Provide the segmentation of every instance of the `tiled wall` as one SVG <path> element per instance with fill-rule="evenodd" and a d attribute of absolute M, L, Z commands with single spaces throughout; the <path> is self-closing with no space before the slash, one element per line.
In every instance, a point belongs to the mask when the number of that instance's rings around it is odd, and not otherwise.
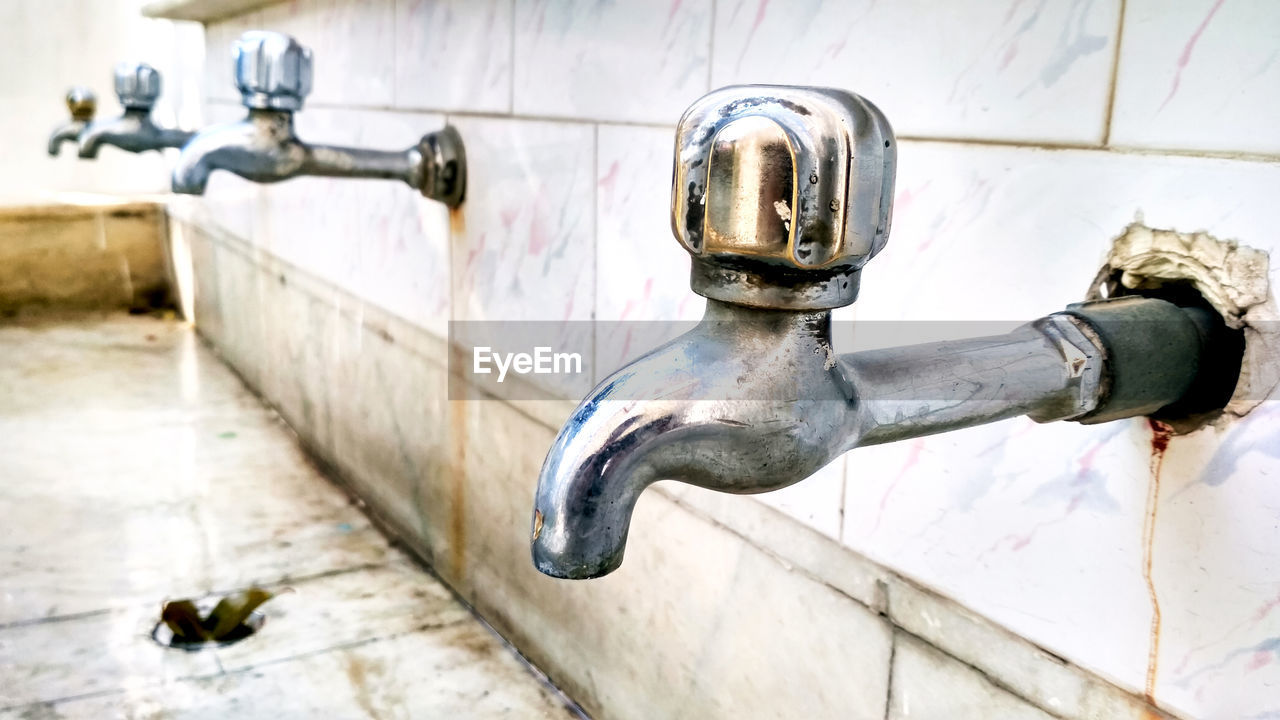
<path fill-rule="evenodd" d="M 91 192 L 121 195 L 165 191 L 169 185 L 165 160 L 157 151 L 137 155 L 105 147 L 94 161 L 79 161 L 73 143 L 64 144 L 57 158 L 47 156 L 48 137 L 54 128 L 70 119 L 63 98 L 72 85 L 90 86 L 98 98 L 97 118 L 111 118 L 121 113 L 112 85 L 112 68 L 117 61 L 146 61 L 161 71 L 165 85 L 155 111 L 156 121 L 169 126 L 177 122 L 191 128 L 200 121 L 201 92 L 196 83 L 203 63 L 202 34 L 198 25 L 146 19 L 137 14 L 144 0 L 8 0 L 0 5 L 0 44 L 5 48 L 6 68 L 0 75 L 0 92 L 5 109 L 0 118 L 0 168 L 0 203 L 21 203 L 59 192 Z"/>
<path fill-rule="evenodd" d="M 760 704 L 731 662 L 754 656 L 751 641 L 775 650 L 801 690 L 886 692 L 865 716 L 933 717 L 924 688 L 940 682 L 973 701 L 974 717 L 1022 716 L 996 709 L 1015 701 L 1029 717 L 1119 716 L 1044 681 L 1048 668 L 974 650 L 975 637 L 938 629 L 939 608 L 889 610 L 872 597 L 861 610 L 830 610 L 826 590 L 880 575 L 845 575 L 850 558 L 870 557 L 1161 708 L 1187 717 L 1266 717 L 1280 712 L 1280 492 L 1272 482 L 1280 446 L 1269 404 L 1244 419 L 1173 440 L 1160 470 L 1153 473 L 1151 429 L 1141 420 L 1091 427 L 1013 421 L 897 445 L 857 450 L 796 487 L 756 499 L 715 497 L 675 486 L 651 494 L 619 577 L 567 588 L 530 576 L 523 540 L 538 465 L 562 410 L 444 401 L 442 369 L 426 371 L 388 345 L 368 343 L 368 326 L 395 326 L 394 337 L 442 335 L 450 319 L 666 319 L 697 316 L 703 302 L 687 290 L 687 259 L 671 237 L 668 210 L 673 125 L 686 104 L 711 88 L 742 81 L 837 85 L 864 94 L 884 110 L 902 139 L 893 237 L 863 274 L 862 298 L 844 319 L 1025 319 L 1081 299 L 1113 237 L 1138 216 L 1151 226 L 1205 231 L 1268 250 L 1280 246 L 1280 6 L 1269 0 L 1037 0 L 884 3 L 873 0 L 456 0 L 296 0 L 208 26 L 204 91 L 213 120 L 241 114 L 229 81 L 228 43 L 250 27 L 288 31 L 315 50 L 315 91 L 297 123 L 305 139 L 398 148 L 448 121 L 466 141 L 471 179 L 466 206 L 453 214 L 395 184 L 307 178 L 265 187 L 216 173 L 202 202 L 181 210 L 192 223 L 205 334 L 403 531 L 418 538 L 446 577 L 569 690 L 610 715 L 636 716 L 637 688 L 684 688 L 661 701 L 720 712 Z M 831 633 L 810 656 L 776 636 L 788 627 L 812 642 L 821 631 L 792 625 L 796 613 L 818 613 Z M 760 596 L 768 557 L 806 568 L 806 581 Z M 752 533 L 761 502 L 800 522 Z M 848 549 L 808 567 L 793 546 L 810 542 Z M 370 449 L 344 434 L 359 427 L 363 417 L 388 446 Z M 705 635 L 702 621 L 745 633 L 742 646 Z M 399 358 L 394 366 L 360 369 L 370 353 Z M 630 676 L 592 652 L 626 654 Z M 310 297 L 285 301 L 269 277 Z M 718 707 L 726 688 L 745 695 Z M 479 444 L 466 428 L 500 440 Z M 720 578 L 733 561 L 744 575 Z"/>

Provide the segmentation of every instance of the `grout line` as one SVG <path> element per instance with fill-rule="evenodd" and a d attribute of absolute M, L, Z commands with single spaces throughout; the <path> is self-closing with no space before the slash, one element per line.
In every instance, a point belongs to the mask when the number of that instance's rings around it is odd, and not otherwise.
<path fill-rule="evenodd" d="M 593 130 L 593 144 L 591 170 L 592 205 L 591 222 L 593 288 L 589 319 L 594 327 L 591 336 L 591 355 L 593 366 L 598 366 L 599 361 L 598 346 L 598 333 L 595 321 L 598 316 L 600 292 L 600 265 L 599 261 L 601 245 L 598 235 L 598 223 L 600 208 L 599 177 L 600 179 L 599 125 L 594 125 Z"/>
<path fill-rule="evenodd" d="M 847 499 L 847 492 L 849 480 L 848 475 L 849 454 L 845 453 L 841 458 L 841 480 L 838 519 L 839 517 L 839 523 L 837 530 L 837 540 L 841 546 L 845 546 L 845 519 Z"/>
<path fill-rule="evenodd" d="M 894 670 L 898 639 L 898 633 L 890 620 L 890 643 L 884 712 L 884 720 L 890 720 L 893 705 L 892 704 L 894 692 L 895 675 Z"/>
<path fill-rule="evenodd" d="M 516 23 L 517 19 L 516 4 L 516 0 L 509 0 L 510 11 L 511 31 L 509 54 L 508 83 L 509 87 L 508 100 L 508 115 L 514 115 L 515 84 L 516 54 L 515 43 L 516 45 Z"/>
<path fill-rule="evenodd" d="M 718 0 L 711 0 L 708 44 L 707 65 L 707 76 L 705 92 L 710 92 L 712 88 L 713 76 L 714 49 L 715 43 L 717 10 Z"/>
<path fill-rule="evenodd" d="M 105 608 L 54 616 L 17 620 L 0 624 L 0 631 L 32 626 L 72 621 L 115 613 L 119 608 Z"/>
<path fill-rule="evenodd" d="M 1109 146 L 1112 129 L 1114 109 L 1117 93 L 1118 75 L 1122 48 L 1127 0 L 1120 0 L 1118 23 L 1117 21 L 1115 50 L 1109 80 L 1109 90 L 1105 109 L 1103 133 L 1101 146 Z"/>

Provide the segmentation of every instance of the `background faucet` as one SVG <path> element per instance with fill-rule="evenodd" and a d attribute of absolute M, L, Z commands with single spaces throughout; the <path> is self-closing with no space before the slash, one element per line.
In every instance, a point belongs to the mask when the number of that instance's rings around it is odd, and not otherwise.
<path fill-rule="evenodd" d="M 212 170 L 224 169 L 256 182 L 275 182 L 303 175 L 399 179 L 430 197 L 455 208 L 462 202 L 465 185 L 465 156 L 461 138 L 452 126 L 425 135 L 416 146 L 397 152 L 369 150 L 306 144 L 295 136 L 292 113 L 300 110 L 312 86 L 312 54 L 291 36 L 273 32 L 252 31 L 244 34 L 233 48 L 235 81 L 249 114 L 244 121 L 201 130 L 184 148 L 173 171 L 172 190 L 179 193 L 203 194 Z"/>
<path fill-rule="evenodd" d="M 193 136 L 191 132 L 157 126 L 151 119 L 151 111 L 161 91 L 161 75 L 151 66 L 144 63 L 123 62 L 116 65 L 114 71 L 114 89 L 124 110 L 121 117 L 89 123 L 79 135 L 79 157 L 84 158 L 95 158 L 102 145 L 113 145 L 129 152 L 137 152 L 182 146 Z"/>
<path fill-rule="evenodd" d="M 70 89 L 66 94 L 65 101 L 71 117 L 70 121 L 59 126 L 52 133 L 49 140 L 48 151 L 51 156 L 57 156 L 63 142 L 76 140 L 79 135 L 91 120 L 96 110 L 96 97 L 90 89 L 82 86 L 77 86 Z"/>
<path fill-rule="evenodd" d="M 1222 407 L 1232 393 L 1239 371 L 1242 343 L 1212 310 L 1141 296 L 1076 305 L 1002 335 L 837 355 L 831 345 L 830 310 L 855 301 L 862 267 L 885 246 L 890 227 L 896 146 L 890 125 L 875 106 L 854 94 L 830 89 L 740 85 L 711 92 L 688 108 L 677 129 L 672 218 L 675 237 L 692 256 L 691 288 L 708 299 L 705 316 L 696 328 L 610 375 L 582 402 L 558 435 L 540 472 L 532 525 L 532 561 L 546 575 L 584 579 L 609 573 L 621 563 L 633 507 L 642 490 L 657 480 L 676 480 L 731 493 L 756 493 L 784 487 L 803 479 L 851 448 L 947 431 L 1026 414 L 1040 422 L 1070 419 L 1090 424 L 1162 411 L 1188 414 Z"/>

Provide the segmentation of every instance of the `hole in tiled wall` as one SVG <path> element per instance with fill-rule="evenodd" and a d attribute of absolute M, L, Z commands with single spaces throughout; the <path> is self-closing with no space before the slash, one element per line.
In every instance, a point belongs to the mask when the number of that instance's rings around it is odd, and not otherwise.
<path fill-rule="evenodd" d="M 1162 299 L 1183 307 L 1205 309 L 1198 326 L 1210 351 L 1202 359 L 1196 383 L 1187 397 L 1153 415 L 1179 433 L 1191 432 L 1209 424 L 1243 415 L 1269 396 L 1280 374 L 1268 350 L 1277 340 L 1277 312 L 1269 291 L 1268 254 L 1229 240 L 1221 240 L 1204 232 L 1190 233 L 1156 229 L 1135 222 L 1117 237 L 1090 290 L 1089 299 L 1137 295 Z"/>

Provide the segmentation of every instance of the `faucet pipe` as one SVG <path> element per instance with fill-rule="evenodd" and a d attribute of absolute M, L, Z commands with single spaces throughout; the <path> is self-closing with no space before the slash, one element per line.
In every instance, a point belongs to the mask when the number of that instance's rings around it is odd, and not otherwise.
<path fill-rule="evenodd" d="M 836 355 L 832 348 L 830 310 L 856 300 L 860 271 L 887 241 L 895 161 L 893 131 L 875 106 L 853 94 L 822 88 L 740 86 L 716 90 L 691 106 L 679 124 L 672 204 L 674 234 L 693 258 L 691 287 L 709 300 L 704 318 L 694 329 L 618 370 L 586 397 L 561 430 L 540 471 L 532 524 L 532 557 L 544 574 L 565 578 L 594 578 L 618 568 L 622 559 L 634 504 L 645 488 L 659 480 L 675 480 L 730 493 L 759 493 L 797 483 L 852 448 L 930 435 L 1026 414 L 1036 421 L 1102 422 L 1168 410 L 1201 411 L 1221 406 L 1234 387 L 1235 374 L 1219 372 L 1233 344 L 1220 316 L 1157 298 L 1125 297 L 1075 305 L 1001 335 Z"/>

